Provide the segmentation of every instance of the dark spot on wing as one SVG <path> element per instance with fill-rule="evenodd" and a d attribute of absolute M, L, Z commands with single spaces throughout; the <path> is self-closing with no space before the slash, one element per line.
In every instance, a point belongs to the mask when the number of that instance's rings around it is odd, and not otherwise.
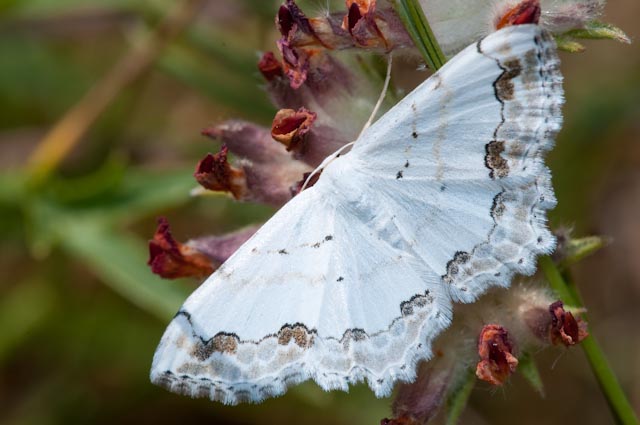
<path fill-rule="evenodd" d="M 400 179 L 403 178 L 403 171 L 401 170 L 399 171 L 398 171 L 396 175 L 396 179 Z"/>
<path fill-rule="evenodd" d="M 283 345 L 288 345 L 292 341 L 301 348 L 309 348 L 313 343 L 312 331 L 310 332 L 305 325 L 298 323 L 291 325 L 287 324 L 283 326 L 277 334 L 278 344 Z"/>
<path fill-rule="evenodd" d="M 462 265 L 469 261 L 471 257 L 469 253 L 463 251 L 459 251 L 454 254 L 453 260 L 448 261 L 446 268 L 446 274 L 441 277 L 447 283 L 451 284 L 459 273 Z"/>
<path fill-rule="evenodd" d="M 520 75 L 522 71 L 522 67 L 519 60 L 516 58 L 511 59 L 502 63 L 503 72 L 495 82 L 495 87 L 496 95 L 502 100 L 511 100 L 514 96 L 514 85 L 512 80 Z"/>
<path fill-rule="evenodd" d="M 502 157 L 501 153 L 505 151 L 505 142 L 501 141 L 493 140 L 485 146 L 486 153 L 485 162 L 486 167 L 490 169 L 490 177 L 493 179 L 506 177 L 509 172 L 509 168 L 507 160 Z"/>

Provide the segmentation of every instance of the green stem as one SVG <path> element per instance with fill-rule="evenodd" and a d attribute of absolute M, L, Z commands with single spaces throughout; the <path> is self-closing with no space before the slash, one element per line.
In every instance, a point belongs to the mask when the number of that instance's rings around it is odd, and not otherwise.
<path fill-rule="evenodd" d="M 412 39 L 428 65 L 431 69 L 436 70 L 442 67 L 447 60 L 440 47 L 432 31 L 422 8 L 417 0 L 394 0 L 393 3 L 395 9 Z"/>
<path fill-rule="evenodd" d="M 634 425 L 639 423 L 634 411 L 625 395 L 598 342 L 590 330 L 590 335 L 581 344 L 593 372 L 597 379 L 601 389 L 605 396 L 617 423 L 627 425 Z M 540 265 L 551 287 L 563 301 L 576 308 L 584 309 L 583 303 L 575 285 L 565 280 L 557 267 L 550 257 L 545 257 L 540 258 Z M 584 319 L 588 321 L 587 315 L 583 313 Z"/>

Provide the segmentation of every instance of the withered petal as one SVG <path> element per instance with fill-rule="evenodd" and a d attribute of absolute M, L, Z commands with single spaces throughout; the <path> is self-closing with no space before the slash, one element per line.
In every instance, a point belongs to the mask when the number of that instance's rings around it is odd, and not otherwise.
<path fill-rule="evenodd" d="M 171 235 L 169 223 L 163 216 L 158 219 L 158 226 L 153 238 L 149 243 L 149 256 L 148 264 L 151 268 L 152 272 L 159 275 L 164 278 L 171 279 L 183 277 L 203 277 L 212 273 L 217 266 L 204 254 L 195 249 L 177 242 Z"/>
<path fill-rule="evenodd" d="M 233 120 L 204 130 L 203 134 L 221 140 L 230 151 L 237 155 L 232 169 L 243 179 L 237 179 L 241 184 L 235 192 L 229 190 L 237 200 L 259 202 L 279 207 L 292 198 L 291 187 L 299 180 L 301 175 L 309 170 L 309 165 L 294 159 L 286 150 L 284 146 L 274 141 L 269 130 L 251 123 Z M 218 173 L 224 177 L 227 167 L 232 167 L 220 159 L 216 163 L 215 158 L 205 158 L 197 168 L 203 173 L 196 172 L 196 177 L 206 181 L 210 178 L 217 183 L 217 187 L 226 186 L 219 184 L 219 180 L 228 181 L 224 179 L 213 179 L 210 175 L 217 174 L 208 171 L 214 169 L 214 165 L 220 162 L 222 171 Z"/>
<path fill-rule="evenodd" d="M 230 165 L 227 159 L 228 149 L 224 144 L 217 154 L 208 154 L 197 164 L 194 176 L 200 185 L 209 190 L 229 192 L 237 199 L 243 199 L 248 192 L 246 178 L 244 171 Z"/>
<path fill-rule="evenodd" d="M 275 56 L 273 52 L 265 52 L 262 56 L 258 64 L 258 68 L 263 76 L 268 82 L 272 81 L 276 78 L 284 76 L 284 73 L 282 65 L 278 59 Z"/>
<path fill-rule="evenodd" d="M 476 370 L 476 376 L 480 379 L 495 385 L 502 385 L 507 379 L 516 369 L 518 364 L 518 360 L 513 354 L 514 348 L 508 332 L 504 327 L 494 324 L 490 324 L 484 326 L 479 336 L 478 343 L 478 353 L 481 360 L 477 363 Z"/>
<path fill-rule="evenodd" d="M 281 34 L 286 37 L 290 36 L 291 32 L 295 30 L 294 26 L 298 28 L 305 33 L 310 35 L 314 34 L 314 30 L 310 24 L 309 20 L 299 7 L 294 0 L 287 0 L 285 4 L 281 5 L 276 16 L 276 25 Z"/>
<path fill-rule="evenodd" d="M 541 9 L 539 0 L 524 0 L 519 3 L 511 7 L 496 18 L 495 28 L 498 29 L 508 26 L 527 24 L 538 24 L 541 13 Z"/>
<path fill-rule="evenodd" d="M 556 301 L 549 306 L 549 312 L 551 315 L 551 324 L 549 328 L 549 337 L 552 343 L 556 345 L 561 345 L 570 346 L 578 344 L 588 336 L 587 327 L 586 323 L 580 318 L 576 319 L 571 312 L 565 311 L 562 301 Z"/>
<path fill-rule="evenodd" d="M 271 132 L 272 138 L 283 144 L 289 151 L 297 149 L 302 142 L 304 137 L 310 130 L 318 115 L 303 107 L 297 110 L 289 109 L 282 109 L 277 112 L 273 120 Z"/>

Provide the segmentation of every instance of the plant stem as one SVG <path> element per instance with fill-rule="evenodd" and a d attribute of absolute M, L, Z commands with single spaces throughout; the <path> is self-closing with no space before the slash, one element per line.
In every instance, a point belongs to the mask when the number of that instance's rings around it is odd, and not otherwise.
<path fill-rule="evenodd" d="M 392 3 L 395 9 L 412 39 L 428 65 L 434 71 L 442 67 L 447 60 L 440 47 L 433 33 L 421 7 L 417 0 L 394 0 Z"/>
<path fill-rule="evenodd" d="M 601 389 L 606 398 L 617 424 L 632 425 L 639 424 L 635 413 L 621 387 L 600 346 L 590 330 L 590 334 L 581 344 L 593 372 L 597 379 Z M 584 305 L 577 289 L 573 283 L 564 279 L 560 271 L 550 257 L 546 256 L 539 259 L 540 265 L 551 287 L 564 302 L 576 308 L 584 309 Z M 582 313 L 585 320 L 589 321 L 586 313 Z"/>

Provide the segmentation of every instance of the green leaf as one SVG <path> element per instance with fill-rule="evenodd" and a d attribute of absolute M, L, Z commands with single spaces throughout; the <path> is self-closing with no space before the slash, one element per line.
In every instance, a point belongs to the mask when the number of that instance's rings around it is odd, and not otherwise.
<path fill-rule="evenodd" d="M 90 220 L 67 217 L 58 217 L 54 224 L 61 246 L 74 256 L 85 262 L 103 282 L 129 301 L 164 321 L 169 320 L 188 296 L 188 291 L 177 282 L 164 280 L 153 274 L 146 264 L 147 256 L 144 242 L 137 238 L 118 233 L 109 228 Z"/>
<path fill-rule="evenodd" d="M 45 323 L 47 318 L 54 308 L 54 297 L 51 289 L 46 282 L 39 280 L 28 280 L 19 283 L 8 291 L 4 291 L 0 300 L 0 335 L 0 364 L 7 355 L 17 346 L 36 328 Z"/>
<path fill-rule="evenodd" d="M 476 377 L 474 372 L 472 369 L 468 369 L 455 383 L 449 393 L 446 404 L 446 425 L 455 425 L 458 421 L 467 403 L 476 382 Z"/>
<path fill-rule="evenodd" d="M 518 359 L 518 366 L 517 370 L 541 396 L 545 395 L 543 383 L 537 367 L 531 353 L 527 352 L 523 352 Z"/>
<path fill-rule="evenodd" d="M 611 39 L 620 42 L 630 44 L 632 40 L 619 28 L 610 24 L 597 21 L 591 21 L 586 24 L 584 28 L 572 30 L 565 33 L 568 37 L 587 39 Z"/>
<path fill-rule="evenodd" d="M 562 260 L 562 266 L 567 266 L 578 262 L 602 248 L 606 246 L 609 242 L 608 239 L 598 236 L 590 236 L 588 237 L 578 238 L 569 240 L 566 247 L 566 252 L 565 256 Z"/>
<path fill-rule="evenodd" d="M 585 46 L 569 37 L 558 35 L 555 38 L 558 49 L 564 51 L 571 53 L 581 53 L 586 49 Z"/>
<path fill-rule="evenodd" d="M 392 4 L 416 46 L 422 55 L 429 68 L 436 70 L 442 67 L 446 61 L 446 59 L 432 31 L 420 4 L 417 0 L 392 0 Z"/>

